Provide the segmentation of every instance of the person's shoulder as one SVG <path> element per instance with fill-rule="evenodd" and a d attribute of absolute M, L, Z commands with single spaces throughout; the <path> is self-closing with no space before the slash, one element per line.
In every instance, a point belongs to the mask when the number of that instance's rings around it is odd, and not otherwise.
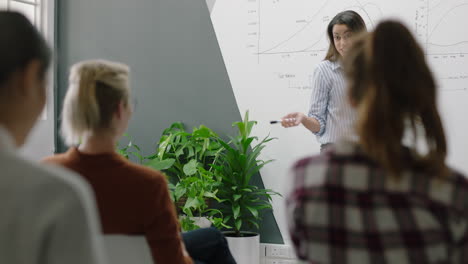
<path fill-rule="evenodd" d="M 93 207 L 94 203 L 94 196 L 90 186 L 80 175 L 59 165 L 51 164 L 43 164 L 41 165 L 37 164 L 37 169 L 41 171 L 44 176 L 42 177 L 48 179 L 47 185 L 56 190 L 61 189 L 60 195 L 64 196 L 68 196 L 68 200 L 83 208 L 88 207 Z"/>
<path fill-rule="evenodd" d="M 376 165 L 371 160 L 360 152 L 359 147 L 356 143 L 344 141 L 335 143 L 328 147 L 320 154 L 306 157 L 299 160 L 293 165 L 293 170 L 297 177 L 304 177 L 306 183 L 311 181 L 313 186 L 317 186 L 319 182 L 328 182 L 327 174 L 329 176 L 332 169 L 336 179 L 343 177 L 347 177 L 349 173 L 353 174 L 354 170 L 347 170 L 350 168 L 369 168 Z M 311 178 L 316 178 L 318 177 L 323 180 L 314 179 L 312 181 Z"/>
<path fill-rule="evenodd" d="M 450 173 L 445 184 L 445 186 L 440 189 L 439 192 L 446 192 L 451 194 L 446 198 L 453 201 L 453 205 L 457 211 L 458 210 L 463 211 L 468 218 L 468 180 L 467 176 L 453 168 L 450 168 Z M 437 181 L 433 181 L 436 183 L 435 185 L 437 186 Z"/>
<path fill-rule="evenodd" d="M 328 160 L 328 156 L 327 156 L 320 154 L 316 154 L 318 155 L 314 155 L 303 157 L 296 161 L 293 165 L 293 169 L 296 170 L 300 170 L 310 166 L 325 164 L 326 164 Z"/>
<path fill-rule="evenodd" d="M 324 60 L 317 64 L 315 68 L 313 76 L 315 76 L 315 78 L 319 78 L 320 77 L 322 81 L 326 81 L 330 82 L 334 80 L 336 77 L 338 73 L 336 72 L 337 66 L 336 62 L 333 62 L 328 60 Z"/>
<path fill-rule="evenodd" d="M 14 188 L 18 188 L 19 193 L 25 192 L 39 196 L 45 193 L 52 193 L 57 196 L 57 200 L 63 199 L 63 201 L 81 200 L 83 203 L 92 198 L 90 188 L 86 182 L 78 175 L 70 171 L 58 166 L 37 163 L 15 155 L 13 156 L 9 156 L 6 161 L 2 156 L 3 162 L 8 162 L 4 165 L 15 178 L 14 182 L 23 182 L 23 184 L 14 184 Z"/>
<path fill-rule="evenodd" d="M 61 154 L 57 154 L 49 156 L 46 157 L 41 160 L 42 163 L 53 164 L 62 163 L 67 161 L 68 157 L 67 153 L 59 153 Z"/>
<path fill-rule="evenodd" d="M 38 168 L 44 176 L 43 178 L 48 180 L 43 182 L 45 183 L 39 185 L 38 187 L 42 193 L 49 193 L 50 198 L 50 193 L 55 194 L 53 200 L 49 199 L 49 204 L 56 203 L 62 204 L 61 208 L 65 211 L 78 213 L 79 212 L 87 219 L 82 219 L 82 221 L 87 221 L 87 224 L 94 225 L 96 220 L 94 219 L 98 219 L 98 212 L 96 206 L 95 197 L 91 187 L 87 181 L 80 175 L 58 164 L 43 164 L 41 165 L 37 164 Z"/>
<path fill-rule="evenodd" d="M 337 66 L 337 62 L 333 62 L 329 60 L 324 60 L 322 61 L 316 65 L 316 71 L 327 72 L 325 71 L 330 71 L 334 70 Z"/>
<path fill-rule="evenodd" d="M 449 168 L 448 174 L 442 177 L 440 175 L 432 174 L 418 168 L 419 169 L 413 171 L 413 178 L 415 193 L 420 194 L 420 198 L 427 203 L 438 209 L 443 210 L 445 215 L 457 218 L 461 217 L 467 221 L 468 221 L 468 180 L 465 175 L 451 168 Z"/>
<path fill-rule="evenodd" d="M 295 179 L 294 181 L 296 186 L 295 189 L 322 188 L 327 181 L 328 172 L 332 165 L 334 154 L 330 149 L 326 149 L 328 150 L 319 154 L 305 157 L 300 159 L 293 164 L 292 171 Z"/>
<path fill-rule="evenodd" d="M 40 170 L 55 183 L 65 186 L 69 189 L 71 189 L 80 196 L 85 196 L 91 193 L 89 184 L 78 174 L 59 165 L 51 164 L 44 164 L 40 165 L 37 165 Z"/>
<path fill-rule="evenodd" d="M 466 189 L 468 192 L 468 180 L 467 175 L 465 175 L 461 172 L 456 169 L 449 167 L 449 173 L 450 171 L 449 178 L 455 185 L 461 186 L 459 187 Z"/>
<path fill-rule="evenodd" d="M 326 148 L 322 153 L 315 155 L 306 157 L 299 160 L 295 163 L 295 167 L 303 167 L 308 165 L 327 164 L 325 163 L 342 162 L 348 161 L 350 162 L 354 160 L 358 161 L 366 158 L 359 152 L 359 146 L 353 142 L 345 141 L 339 141 Z"/>

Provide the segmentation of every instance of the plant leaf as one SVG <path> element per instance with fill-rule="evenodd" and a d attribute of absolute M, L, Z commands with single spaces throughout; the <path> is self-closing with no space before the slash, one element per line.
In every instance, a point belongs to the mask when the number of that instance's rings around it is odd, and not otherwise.
<path fill-rule="evenodd" d="M 246 220 L 253 225 L 258 229 L 260 228 L 258 223 L 255 221 L 251 219 Z"/>
<path fill-rule="evenodd" d="M 246 207 L 251 213 L 255 218 L 258 218 L 259 214 L 258 216 L 258 210 L 255 208 L 250 206 L 246 206 Z"/>
<path fill-rule="evenodd" d="M 133 145 L 133 146 L 136 150 L 141 151 L 141 149 L 138 145 L 134 144 Z"/>
<path fill-rule="evenodd" d="M 206 126 L 200 125 L 200 127 L 198 128 L 194 128 L 193 132 L 192 133 L 193 136 L 199 138 L 208 138 L 210 137 L 212 133 L 211 129 L 207 128 Z"/>
<path fill-rule="evenodd" d="M 240 230 L 242 225 L 242 220 L 241 219 L 237 219 L 235 222 L 236 231 L 237 230 L 241 231 Z"/>
<path fill-rule="evenodd" d="M 159 160 L 155 159 L 146 163 L 145 165 L 152 168 L 156 170 L 165 170 L 171 168 L 175 161 L 175 159 L 171 159 Z"/>
<path fill-rule="evenodd" d="M 197 173 L 197 168 L 198 164 L 197 160 L 193 159 L 188 162 L 188 163 L 184 165 L 183 170 L 184 174 L 188 176 L 195 175 L 193 174 Z"/>
<path fill-rule="evenodd" d="M 234 220 L 235 218 L 237 222 L 237 220 L 240 214 L 240 206 L 238 204 L 234 204 L 232 208 Z"/>
<path fill-rule="evenodd" d="M 194 156 L 195 154 L 195 152 L 194 147 L 190 146 L 187 147 L 189 151 L 189 153 L 187 157 L 189 158 Z"/>
<path fill-rule="evenodd" d="M 234 201 L 237 201 L 243 196 L 239 194 L 235 194 L 233 195 Z"/>
<path fill-rule="evenodd" d="M 197 208 L 200 204 L 200 203 L 197 197 L 189 197 L 188 196 L 187 201 L 184 206 L 184 209 L 193 208 Z"/>
<path fill-rule="evenodd" d="M 254 138 L 252 137 L 248 138 L 248 139 L 244 141 L 242 145 L 243 145 L 243 149 L 246 150 L 248 149 L 250 145 Z"/>
<path fill-rule="evenodd" d="M 161 159 L 162 159 L 166 151 L 166 149 L 171 141 L 172 141 L 172 135 L 168 136 L 162 136 L 160 141 L 158 150 L 157 151 L 157 156 Z"/>
<path fill-rule="evenodd" d="M 174 191 L 175 200 L 177 201 L 186 193 L 187 189 L 179 184 L 177 184 Z"/>
<path fill-rule="evenodd" d="M 217 197 L 215 193 L 211 192 L 205 192 L 203 196 L 205 197 L 214 199 L 218 201 L 218 202 L 220 201 L 218 197 Z"/>
<path fill-rule="evenodd" d="M 181 156 L 181 155 L 185 153 L 184 152 L 185 145 L 181 147 L 174 153 L 177 158 Z"/>

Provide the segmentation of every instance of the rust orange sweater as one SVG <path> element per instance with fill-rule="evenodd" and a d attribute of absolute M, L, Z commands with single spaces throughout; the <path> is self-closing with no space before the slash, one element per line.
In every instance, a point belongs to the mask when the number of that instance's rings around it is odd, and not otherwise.
<path fill-rule="evenodd" d="M 46 158 L 44 162 L 62 165 L 82 175 L 90 184 L 94 191 L 104 234 L 114 234 L 145 235 L 151 249 L 153 258 L 157 263 L 184 264 L 192 263 L 191 257 L 184 257 L 175 209 L 169 196 L 166 178 L 162 173 L 133 163 L 116 153 L 110 153 L 93 155 L 80 153 L 76 148 L 70 148 L 68 152 Z"/>

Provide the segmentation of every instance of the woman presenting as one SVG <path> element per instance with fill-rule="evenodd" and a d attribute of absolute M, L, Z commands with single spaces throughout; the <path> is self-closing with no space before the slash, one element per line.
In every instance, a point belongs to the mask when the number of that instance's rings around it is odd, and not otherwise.
<path fill-rule="evenodd" d="M 283 127 L 293 127 L 301 124 L 316 135 L 318 141 L 321 145 L 321 152 L 328 145 L 333 143 L 346 134 L 353 135 L 353 125 L 355 118 L 355 114 L 347 101 L 346 88 L 346 84 L 342 67 L 342 61 L 351 45 L 353 36 L 362 31 L 366 31 L 366 26 L 364 21 L 360 15 L 353 11 L 345 11 L 336 15 L 330 22 L 327 28 L 327 34 L 329 39 L 330 45 L 324 61 L 319 63 L 313 74 L 311 82 L 313 87 L 309 111 L 307 115 L 303 113 L 299 112 L 290 113 L 282 118 L 281 123 Z"/>

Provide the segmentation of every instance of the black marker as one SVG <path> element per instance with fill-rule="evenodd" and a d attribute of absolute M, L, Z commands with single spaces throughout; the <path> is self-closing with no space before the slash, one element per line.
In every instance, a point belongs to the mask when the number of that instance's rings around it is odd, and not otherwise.
<path fill-rule="evenodd" d="M 271 123 L 269 124 L 276 124 L 281 123 L 284 121 L 282 120 L 273 120 L 269 122 Z M 295 121 L 295 118 L 287 118 L 286 121 L 291 122 L 291 121 Z"/>

